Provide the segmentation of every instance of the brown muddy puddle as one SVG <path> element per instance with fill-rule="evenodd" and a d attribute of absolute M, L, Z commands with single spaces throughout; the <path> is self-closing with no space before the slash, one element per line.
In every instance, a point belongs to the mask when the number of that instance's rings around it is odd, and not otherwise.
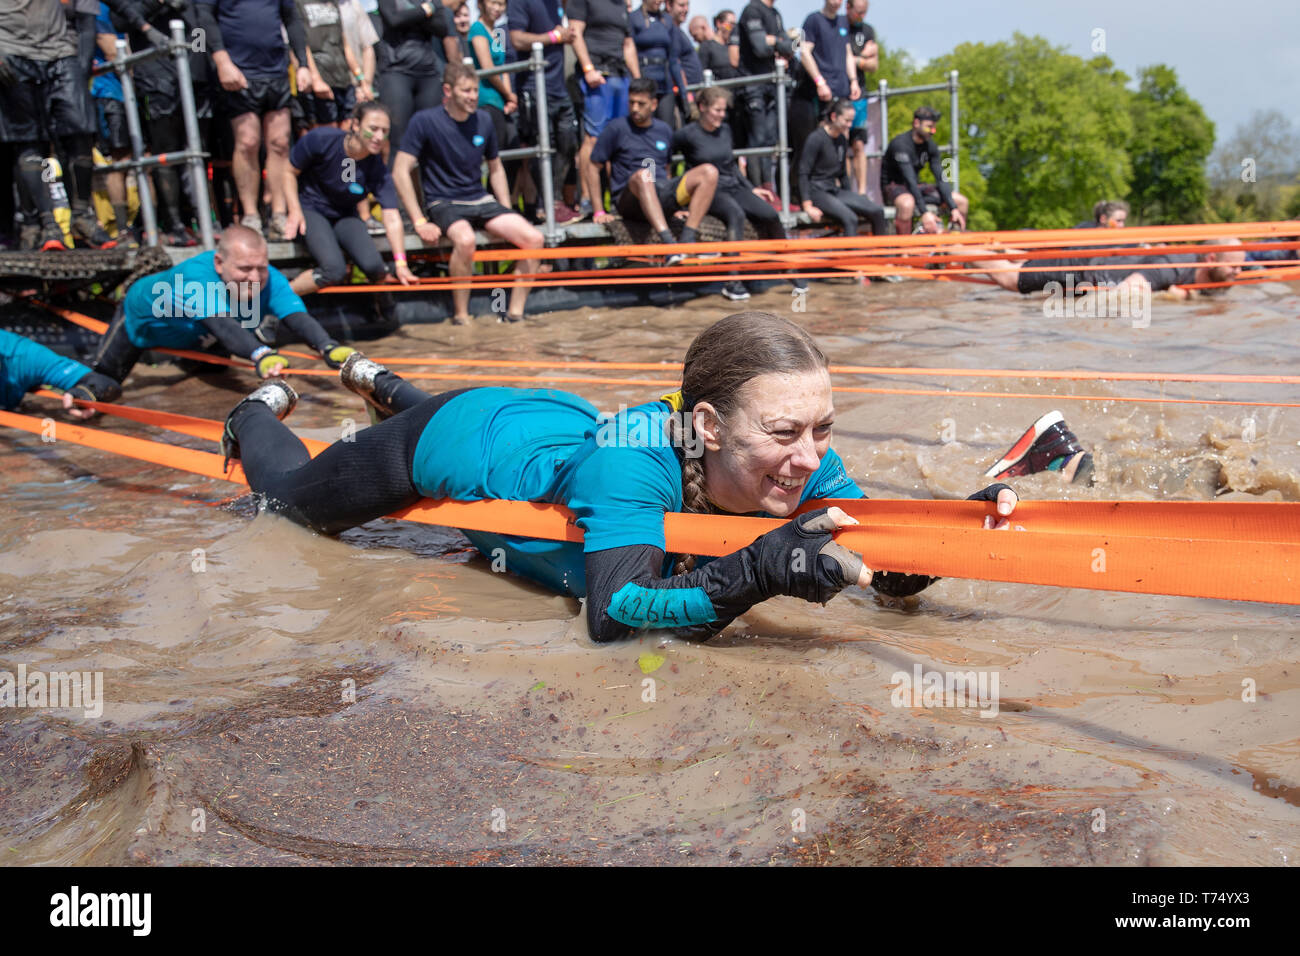
<path fill-rule="evenodd" d="M 602 648 L 587 640 L 578 604 L 491 569 L 455 531 L 384 521 L 326 540 L 232 500 L 232 486 L 6 430 L 0 436 L 0 671 L 101 671 L 104 712 L 0 706 L 0 858 L 7 864 L 650 863 L 913 864 L 1290 864 L 1300 849 L 1300 666 L 1296 608 L 949 580 L 902 604 L 853 589 L 823 608 L 784 598 L 760 606 L 707 646 L 654 636 Z M 1300 500 L 1300 419 L 1292 409 L 1112 402 L 1111 396 L 1294 401 L 1293 388 L 1263 386 L 837 376 L 836 384 L 1043 393 L 1042 400 L 838 393 L 835 446 L 869 496 L 963 497 L 985 483 L 980 474 L 1036 416 L 1057 407 L 1096 456 L 1100 485 L 1076 489 L 1047 474 L 1015 482 L 1023 497 Z M 1297 367 L 1297 286 L 1254 286 L 1187 306 L 1157 302 L 1150 328 L 1097 319 L 1045 319 L 1035 303 L 969 285 L 814 283 L 802 320 L 837 364 L 1289 373 Z M 517 326 L 417 326 L 365 347 L 371 355 L 678 361 L 695 332 L 732 309 L 715 297 L 682 307 L 554 314 Z M 128 403 L 219 419 L 253 383 L 239 374 L 190 377 L 166 365 L 137 372 Z M 999 678 L 997 714 L 982 706 L 894 706 L 895 673 L 973 671 Z M 347 420 L 365 423 L 359 400 L 327 379 L 297 379 L 303 397 L 290 422 L 302 435 L 332 440 Z M 657 396 L 655 388 L 568 385 L 608 410 Z M 212 445 L 117 420 L 98 427 L 211 449 Z M 748 306 L 789 313 L 792 298 L 783 287 L 755 296 Z M 424 381 L 431 392 L 467 381 Z"/>

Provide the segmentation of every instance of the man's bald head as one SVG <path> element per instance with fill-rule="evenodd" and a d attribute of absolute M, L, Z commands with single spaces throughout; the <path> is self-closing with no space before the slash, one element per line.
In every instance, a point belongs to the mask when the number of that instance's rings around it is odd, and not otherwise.
<path fill-rule="evenodd" d="M 266 241 L 263 235 L 259 232 L 241 224 L 232 224 L 223 230 L 218 245 L 218 251 L 224 258 L 232 255 L 236 246 L 247 247 L 249 251 L 266 250 Z"/>
<path fill-rule="evenodd" d="M 707 19 L 701 15 L 697 15 L 692 17 L 689 23 L 688 29 L 691 36 L 697 43 L 704 43 L 710 36 L 710 28 Z"/>

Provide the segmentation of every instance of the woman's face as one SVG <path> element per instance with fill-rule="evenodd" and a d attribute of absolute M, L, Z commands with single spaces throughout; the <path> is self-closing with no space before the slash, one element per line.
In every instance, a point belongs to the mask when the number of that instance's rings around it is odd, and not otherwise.
<path fill-rule="evenodd" d="M 467 35 L 471 24 L 471 16 L 468 4 L 464 3 L 454 11 L 454 24 L 457 31 L 460 35 Z"/>
<path fill-rule="evenodd" d="M 505 0 L 485 0 L 480 8 L 482 19 L 490 25 L 494 25 L 504 12 L 506 5 Z"/>
<path fill-rule="evenodd" d="M 391 120 L 387 114 L 380 110 L 371 110 L 357 125 L 357 134 L 361 139 L 370 155 L 378 155 L 382 153 L 390 131 Z"/>
<path fill-rule="evenodd" d="M 727 111 L 727 105 L 724 99 L 719 99 L 711 101 L 700 114 L 700 125 L 707 131 L 711 132 L 719 128 L 725 120 Z"/>
<path fill-rule="evenodd" d="M 743 387 L 737 408 L 721 423 L 710 406 L 701 402 L 694 411 L 696 432 L 705 442 L 704 465 L 708 498 L 718 507 L 730 513 L 766 512 L 780 518 L 791 514 L 798 506 L 808 482 L 829 448 L 834 411 L 829 374 L 824 370 L 795 373 L 769 373 L 754 378 Z"/>

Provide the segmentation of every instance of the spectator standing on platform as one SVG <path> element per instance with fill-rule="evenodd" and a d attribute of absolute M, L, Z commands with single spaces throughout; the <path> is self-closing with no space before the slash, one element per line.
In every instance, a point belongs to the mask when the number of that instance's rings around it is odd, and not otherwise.
<path fill-rule="evenodd" d="M 610 167 L 610 187 L 614 208 L 624 219 L 649 223 L 664 243 L 696 241 L 698 227 L 712 204 L 718 179 L 718 169 L 710 164 L 700 165 L 675 178 L 670 177 L 668 166 L 673 130 L 656 116 L 656 85 L 653 79 L 643 77 L 629 83 L 629 115 L 610 122 L 600 136 L 593 150 L 588 185 L 589 195 L 599 195 L 599 169 L 607 162 Z M 687 215 L 679 240 L 674 240 L 665 217 L 686 209 Z M 675 252 L 667 258 L 667 265 L 674 265 L 685 257 Z M 602 209 L 595 216 L 595 222 L 602 222 L 606 215 Z"/>
<path fill-rule="evenodd" d="M 922 106 L 914 112 L 912 129 L 899 134 L 891 140 L 886 149 L 881 172 L 882 194 L 885 203 L 894 205 L 896 210 L 895 223 L 896 233 L 902 235 L 911 234 L 914 212 L 921 210 L 921 230 L 927 233 L 939 233 L 942 227 L 938 217 L 926 209 L 926 203 L 932 203 L 950 211 L 951 220 L 960 228 L 965 228 L 968 203 L 966 197 L 951 190 L 945 178 L 938 146 L 933 140 L 940 114 L 932 108 Z M 928 165 L 934 177 L 935 184 L 919 182 L 918 173 Z"/>
<path fill-rule="evenodd" d="M 668 9 L 674 28 L 674 39 L 679 70 L 674 77 L 677 104 L 681 115 L 681 126 L 697 117 L 696 96 L 687 87 L 703 85 L 703 68 L 693 43 L 684 28 L 689 14 L 689 0 L 667 0 Z"/>
<path fill-rule="evenodd" d="M 798 178 L 803 210 L 815 224 L 829 216 L 839 221 L 846 236 L 857 236 L 860 217 L 870 220 L 874 236 L 886 235 L 888 231 L 883 208 L 847 186 L 845 182 L 847 175 L 848 136 L 854 116 L 854 105 L 847 98 L 835 101 L 825 119 L 812 134 L 804 146 L 798 170 Z"/>
<path fill-rule="evenodd" d="M 460 0 L 459 4 L 453 10 L 453 23 L 455 36 L 459 52 L 459 58 L 462 62 L 466 59 L 474 59 L 469 39 L 469 34 L 472 18 L 468 0 Z"/>
<path fill-rule="evenodd" d="M 288 57 L 281 36 L 282 25 L 298 63 L 297 82 L 300 88 L 314 88 L 315 79 L 308 65 L 305 31 L 292 0 L 197 0 L 198 15 L 224 94 L 225 114 L 229 117 L 234 139 L 232 171 L 242 210 L 240 223 L 260 233 L 263 228 L 260 210 L 262 174 L 259 152 L 266 146 L 266 176 L 271 193 L 270 222 L 265 234 L 274 239 L 283 239 L 286 210 L 283 185 L 288 158 L 290 134 Z"/>
<path fill-rule="evenodd" d="M 774 72 L 777 56 L 788 64 L 794 59 L 794 51 L 787 35 L 781 15 L 774 7 L 775 0 L 751 0 L 740 15 L 738 26 L 739 67 L 743 75 L 754 76 Z M 769 82 L 740 87 L 740 101 L 745 117 L 748 146 L 753 147 L 774 147 L 778 140 L 776 94 L 774 85 Z M 774 162 L 771 156 L 760 156 L 750 165 L 751 175 L 757 170 L 757 182 L 770 193 L 777 193 L 773 174 Z"/>
<path fill-rule="evenodd" d="M 169 54 L 136 63 L 132 68 L 141 126 L 146 147 L 153 156 L 186 149 L 188 142 L 184 126 L 179 79 L 174 60 Z M 134 5 L 134 17 L 119 9 L 111 13 L 111 32 L 125 32 L 131 50 L 138 51 L 152 47 L 165 48 L 170 41 L 170 20 L 183 20 L 187 38 L 199 24 L 199 15 L 191 0 L 168 0 L 168 2 Z M 159 216 L 160 240 L 165 246 L 187 247 L 198 246 L 198 239 L 191 230 L 182 209 L 181 166 L 161 163 L 149 172 L 156 189 Z"/>
<path fill-rule="evenodd" d="M 680 65 L 676 58 L 679 48 L 673 36 L 678 32 L 664 7 L 664 0 L 642 0 L 641 7 L 629 15 L 629 24 L 637 52 L 641 77 L 655 81 L 658 106 L 656 116 L 671 128 L 675 127 L 674 89 L 674 77 L 680 74 Z"/>
<path fill-rule="evenodd" d="M 874 30 L 865 20 L 869 5 L 868 0 L 849 0 L 847 14 L 852 68 L 856 71 L 861 95 L 854 100 L 855 110 L 854 126 L 850 134 L 851 159 L 857 192 L 868 193 L 867 153 L 879 151 L 878 131 L 869 125 L 869 107 L 868 98 L 869 80 L 878 68 L 878 51 Z"/>
<path fill-rule="evenodd" d="M 848 20 L 838 12 L 844 0 L 825 0 L 822 9 L 809 15 L 802 25 L 803 42 L 799 53 L 803 69 L 790 100 L 789 109 L 789 144 L 791 151 L 791 168 L 798 168 L 803 145 L 816 128 L 832 102 L 843 98 L 858 99 L 861 94 L 852 60 Z"/>
<path fill-rule="evenodd" d="M 541 232 L 508 207 L 509 191 L 503 164 L 499 158 L 495 131 L 489 114 L 477 108 L 479 83 L 475 70 L 462 63 L 449 63 L 444 76 L 444 105 L 415 113 L 393 162 L 392 176 L 396 190 L 422 241 L 435 244 L 443 233 L 454 246 L 448 267 L 452 278 L 472 275 L 477 227 L 524 250 L 540 248 L 544 242 Z M 516 265 L 516 278 L 505 320 L 522 321 L 529 287 L 526 277 L 536 271 L 536 259 L 521 258 Z M 469 324 L 469 289 L 453 289 L 454 323 Z M 422 214 L 411 176 L 418 169 L 422 181 L 425 205 Z M 492 195 L 483 189 L 480 169 L 486 159 Z M 405 255 L 399 253 L 399 263 L 404 264 Z"/>
<path fill-rule="evenodd" d="M 487 112 L 492 121 L 500 150 L 515 149 L 519 144 L 517 123 L 518 109 L 518 97 L 514 90 L 515 77 L 521 74 L 498 74 L 480 79 L 478 108 Z M 469 28 L 469 38 L 473 57 L 479 70 L 502 66 L 507 62 L 508 44 L 505 27 L 496 25 L 506 11 L 506 0 L 478 0 L 479 18 Z M 522 164 L 519 160 L 505 162 L 508 183 L 514 183 Z"/>
<path fill-rule="evenodd" d="M 548 116 L 538 116 L 534 107 L 531 78 L 520 90 L 522 112 L 526 114 L 521 121 L 521 140 L 532 140 L 529 145 L 536 145 L 536 135 L 525 135 L 524 129 L 536 130 L 541 122 L 549 123 L 551 145 L 554 151 L 552 158 L 553 216 L 560 223 L 574 221 L 580 213 L 561 200 L 564 184 L 573 165 L 579 146 L 576 114 L 566 86 L 564 72 L 565 46 L 573 43 L 573 32 L 559 0 L 508 0 L 507 10 L 509 35 L 512 46 L 524 58 L 530 57 L 533 42 L 543 44 L 546 65 L 545 78 Z M 538 202 L 542 202 L 540 164 L 535 161 L 531 165 L 534 171 L 533 178 L 538 184 Z"/>
<path fill-rule="evenodd" d="M 709 27 L 707 19 L 702 16 L 696 16 L 690 20 L 690 31 L 697 44 L 697 53 L 702 69 L 712 71 L 715 80 L 728 79 L 741 75 L 732 62 L 733 55 L 738 49 L 734 43 L 729 47 L 721 39 L 717 32 Z"/>
<path fill-rule="evenodd" d="M 412 0 L 378 0 L 383 29 L 377 48 L 377 97 L 390 108 L 392 119 L 392 141 L 399 144 L 413 112 L 438 106 L 442 99 L 442 77 L 444 57 L 439 55 L 442 40 L 454 32 L 450 12 L 437 0 L 425 0 L 419 4 Z"/>
<path fill-rule="evenodd" d="M 304 25 L 307 41 L 307 63 L 312 83 L 309 88 L 299 82 L 298 93 L 310 127 L 325 125 L 340 126 L 350 119 L 357 102 L 356 82 L 362 66 L 346 42 L 339 0 L 295 0 L 299 17 Z"/>
<path fill-rule="evenodd" d="M 130 157 L 131 151 L 121 83 L 115 72 L 108 72 L 95 76 L 91 81 L 91 93 L 95 106 L 98 123 L 98 140 L 101 154 L 113 162 L 121 161 Z M 138 248 L 139 243 L 129 224 L 126 172 L 117 171 L 101 174 L 113 213 L 118 248 Z M 107 5 L 101 4 L 101 11 L 96 20 L 97 46 L 92 63 L 97 66 L 116 57 L 116 40 L 125 36 L 115 31 L 111 22 Z"/>
<path fill-rule="evenodd" d="M 54 216 L 53 201 L 43 175 L 50 142 L 57 142 L 73 175 L 68 180 L 74 238 L 94 248 L 111 248 L 115 243 L 99 223 L 91 206 L 93 137 L 97 123 L 86 74 L 79 59 L 78 38 L 58 0 L 27 0 L 21 7 L 11 2 L 0 7 L 0 141 L 10 144 L 16 159 L 16 179 L 25 214 L 38 216 L 41 230 L 37 244 L 44 249 L 65 249 L 63 233 Z"/>
<path fill-rule="evenodd" d="M 375 47 L 380 38 L 371 20 L 358 0 L 338 0 L 340 15 L 340 25 L 343 32 L 346 48 L 350 53 L 348 62 L 353 71 L 352 79 L 357 101 L 363 103 L 375 99 L 376 54 Z"/>
<path fill-rule="evenodd" d="M 567 8 L 574 36 L 573 46 L 581 76 L 579 85 L 584 97 L 582 141 L 578 156 L 578 170 L 583 185 L 590 182 L 591 154 L 597 139 L 609 122 L 627 115 L 629 81 L 641 76 L 636 47 L 631 35 L 626 0 L 569 0 Z M 603 208 L 603 193 L 594 197 L 588 195 L 579 211 L 581 219 L 591 214 L 596 206 Z"/>

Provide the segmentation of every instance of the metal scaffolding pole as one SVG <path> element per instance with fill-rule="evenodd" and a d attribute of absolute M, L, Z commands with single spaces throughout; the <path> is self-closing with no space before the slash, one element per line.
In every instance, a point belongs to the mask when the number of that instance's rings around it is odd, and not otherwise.
<path fill-rule="evenodd" d="M 958 91 L 958 70 L 951 70 L 949 78 L 950 102 L 951 181 L 951 188 L 953 192 L 957 192 L 959 187 L 959 154 L 958 150 L 959 136 Z"/>
<path fill-rule="evenodd" d="M 190 50 L 185 42 L 185 22 L 174 19 L 169 21 L 172 43 L 171 53 L 175 56 L 183 118 L 186 134 L 187 150 L 191 156 L 186 161 L 190 171 L 193 196 L 203 249 L 210 250 L 215 247 L 212 212 L 209 198 L 206 157 L 202 150 L 202 144 L 198 126 L 188 54 Z"/>
<path fill-rule="evenodd" d="M 793 222 L 789 209 L 790 196 L 788 135 L 787 128 L 787 95 L 785 65 L 784 61 L 778 58 L 776 64 L 774 81 L 777 87 L 778 162 L 779 174 L 778 184 L 781 207 L 780 214 L 782 223 L 788 227 Z"/>
<path fill-rule="evenodd" d="M 121 81 L 124 105 L 133 159 L 140 162 L 144 153 L 143 141 L 133 78 L 126 65 L 127 53 L 127 41 L 119 37 L 115 44 L 116 55 L 114 67 Z M 136 170 L 137 183 L 145 245 L 155 247 L 160 245 L 154 204 L 147 170 L 143 167 Z"/>
<path fill-rule="evenodd" d="M 538 146 L 540 153 L 540 172 L 542 182 L 538 184 L 543 198 L 545 220 L 544 235 L 547 245 L 557 245 L 559 238 L 554 218 L 554 192 L 552 174 L 552 156 L 545 79 L 545 60 L 543 54 L 543 45 L 539 42 L 533 42 L 531 52 L 530 65 L 535 82 L 536 120 L 538 131 Z"/>

